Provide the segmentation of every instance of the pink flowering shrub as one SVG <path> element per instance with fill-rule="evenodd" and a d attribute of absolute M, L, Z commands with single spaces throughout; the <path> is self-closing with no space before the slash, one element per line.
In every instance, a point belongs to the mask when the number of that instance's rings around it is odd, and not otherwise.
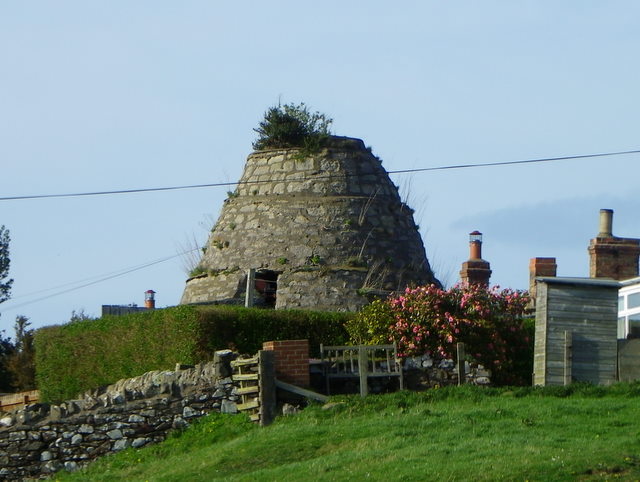
<path fill-rule="evenodd" d="M 414 288 L 408 288 L 401 294 L 384 301 L 387 311 L 378 306 L 375 310 L 384 314 L 384 320 L 389 324 L 385 331 L 386 339 L 397 342 L 401 356 L 407 356 L 427 354 L 435 359 L 455 358 L 457 342 L 464 342 L 468 358 L 492 370 L 492 381 L 497 384 L 528 384 L 530 380 L 533 354 L 532 350 L 531 327 L 525 324 L 524 316 L 529 297 L 526 292 L 496 287 L 489 288 L 479 285 L 459 285 L 447 290 L 431 285 Z M 377 322 L 375 329 L 382 330 Z"/>

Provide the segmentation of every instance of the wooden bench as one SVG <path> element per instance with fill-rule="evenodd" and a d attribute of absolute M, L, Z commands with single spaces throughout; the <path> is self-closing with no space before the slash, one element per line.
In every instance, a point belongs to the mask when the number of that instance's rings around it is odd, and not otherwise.
<path fill-rule="evenodd" d="M 401 363 L 397 355 L 397 348 L 395 344 L 387 345 L 320 346 L 323 371 L 326 383 L 327 394 L 330 394 L 331 386 L 331 380 L 340 379 L 358 379 L 360 383 L 360 394 L 365 397 L 368 393 L 368 379 L 382 377 L 398 377 L 400 389 L 404 388 L 403 374 Z"/>

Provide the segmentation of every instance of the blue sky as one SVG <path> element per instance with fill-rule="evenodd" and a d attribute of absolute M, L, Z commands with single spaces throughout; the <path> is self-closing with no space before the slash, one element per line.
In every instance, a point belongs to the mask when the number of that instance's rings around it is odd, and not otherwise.
<path fill-rule="evenodd" d="M 637 133 L 640 110 L 640 71 L 638 67 L 640 3 L 632 1 L 603 2 L 587 1 L 404 1 L 392 5 L 382 1 L 268 2 L 167 1 L 101 2 L 43 0 L 39 2 L 3 2 L 0 9 L 0 195 L 5 196 L 126 189 L 234 181 L 238 180 L 264 110 L 278 102 L 302 102 L 333 117 L 335 134 L 362 138 L 389 170 L 502 161 L 640 149 Z M 178 303 L 186 277 L 180 258 L 43 300 L 37 300 L 114 272 L 177 254 L 193 235 L 202 242 L 220 210 L 227 187 L 156 193 L 45 200 L 0 201 L 0 220 L 11 232 L 13 300 L 0 305 L 0 328 L 9 331 L 17 314 L 28 315 L 35 327 L 67 321 L 74 309 L 98 316 L 101 304 L 142 304 L 144 290 L 155 289 L 159 307 Z M 468 254 L 467 233 L 476 229 L 484 233 L 483 257 L 491 262 L 495 284 L 526 289 L 531 256 L 557 256 L 560 275 L 585 276 L 588 272 L 587 244 L 597 231 L 599 208 L 615 209 L 614 234 L 640 237 L 637 188 L 640 171 L 640 155 L 528 165 L 431 172 L 391 177 L 407 194 L 421 228 L 428 255 L 441 278 L 452 283 Z"/>

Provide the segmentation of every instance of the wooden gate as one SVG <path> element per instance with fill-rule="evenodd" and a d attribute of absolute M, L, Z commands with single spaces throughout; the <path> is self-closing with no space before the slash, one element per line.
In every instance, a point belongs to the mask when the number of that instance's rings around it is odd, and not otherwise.
<path fill-rule="evenodd" d="M 267 425 L 271 423 L 275 416 L 276 404 L 275 373 L 274 352 L 261 350 L 258 355 L 251 358 L 234 360 L 230 363 L 233 370 L 232 380 L 238 384 L 237 393 L 242 400 L 237 405 L 238 411 L 247 413 L 252 421 L 257 422 L 261 425 Z"/>

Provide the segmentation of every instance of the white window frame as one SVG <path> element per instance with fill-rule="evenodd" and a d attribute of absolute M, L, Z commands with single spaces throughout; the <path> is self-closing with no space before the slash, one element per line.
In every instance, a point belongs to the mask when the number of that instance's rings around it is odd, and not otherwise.
<path fill-rule="evenodd" d="M 624 302 L 623 307 L 618 312 L 618 338 L 627 338 L 630 332 L 629 325 L 629 317 L 633 315 L 640 315 L 640 306 L 631 309 L 627 308 L 628 295 L 640 293 L 640 278 L 635 278 L 622 283 L 624 286 L 619 289 L 619 298 L 623 298 Z"/>

